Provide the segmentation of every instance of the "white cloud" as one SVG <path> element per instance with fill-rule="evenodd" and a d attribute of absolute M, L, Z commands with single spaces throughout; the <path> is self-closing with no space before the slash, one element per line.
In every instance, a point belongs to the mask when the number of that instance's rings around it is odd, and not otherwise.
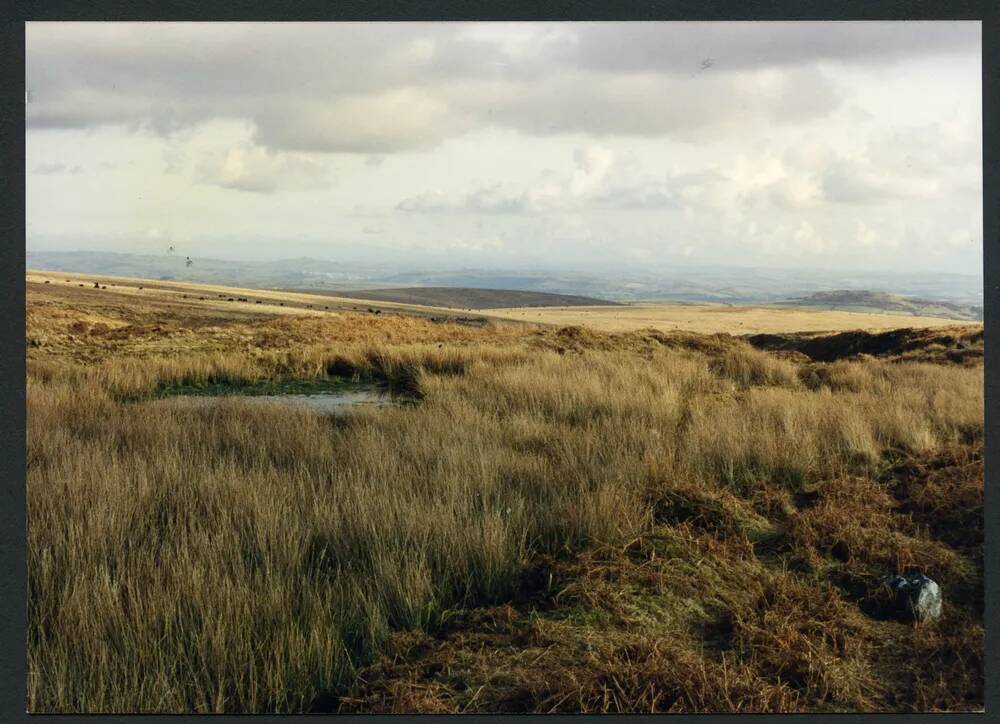
<path fill-rule="evenodd" d="M 573 155 L 575 169 L 568 178 L 560 178 L 553 174 L 543 172 L 538 179 L 522 191 L 508 191 L 499 183 L 479 188 L 462 195 L 447 195 L 438 188 L 404 199 L 395 206 L 400 211 L 416 213 L 538 214 L 556 211 L 568 211 L 582 208 L 603 185 L 615 155 L 607 148 L 593 145 L 575 149 Z"/>
<path fill-rule="evenodd" d="M 787 176 L 768 186 L 771 201 L 775 204 L 789 210 L 795 210 L 807 207 L 816 201 L 819 196 L 819 189 L 813 178 L 808 176 Z"/>
<path fill-rule="evenodd" d="M 213 154 L 205 158 L 200 166 L 201 181 L 221 187 L 243 191 L 265 193 L 323 188 L 329 184 L 327 171 L 322 165 L 303 157 L 285 153 L 277 153 L 249 144 L 241 144 Z"/>
<path fill-rule="evenodd" d="M 591 193 L 598 188 L 603 181 L 614 160 L 614 154 L 608 149 L 596 145 L 592 145 L 585 148 L 579 148 L 573 153 L 577 168 L 570 182 L 569 189 L 570 194 L 574 196 L 583 196 Z"/>
<path fill-rule="evenodd" d="M 862 221 L 860 219 L 856 225 L 856 231 L 854 240 L 857 245 L 864 247 L 871 247 L 875 245 L 878 240 L 878 235 Z"/>

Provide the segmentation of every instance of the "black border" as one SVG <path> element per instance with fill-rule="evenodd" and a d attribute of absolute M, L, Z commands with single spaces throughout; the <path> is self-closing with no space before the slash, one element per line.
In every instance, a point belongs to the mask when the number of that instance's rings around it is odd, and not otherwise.
<path fill-rule="evenodd" d="M 5 307 L 0 317 L 0 376 L 6 383 L 0 389 L 0 438 L 4 445 L 0 468 L 0 568 L 5 576 L 0 588 L 0 722 L 63 722 L 83 716 L 92 721 L 128 722 L 137 716 L 73 715 L 27 715 L 25 688 L 26 569 L 25 562 L 25 303 L 25 214 L 23 100 L 24 86 L 24 22 L 30 20 L 223 20 L 246 21 L 329 20 L 635 20 L 982 20 L 983 76 L 983 200 L 1000 199 L 1000 151 L 997 147 L 1000 50 L 1000 4 L 986 0 L 832 0 L 825 2 L 794 0 L 715 0 L 707 3 L 696 0 L 513 0 L 428 0 L 408 3 L 397 0 L 287 0 L 283 2 L 218 0 L 92 0 L 88 2 L 4 0 L 0 36 L 0 99 L 0 136 L 3 140 L 3 172 L 0 176 L 0 274 L 0 302 Z M 994 488 L 1000 468 L 1000 439 L 995 417 L 1000 389 L 997 362 L 987 353 L 985 365 L 986 423 L 986 707 L 989 714 L 842 714 L 835 720 L 913 722 L 936 720 L 983 722 L 1000 711 L 998 649 L 1000 629 L 996 615 L 1000 516 L 989 514 L 1000 505 Z M 1000 332 L 1000 216 L 995 205 L 984 203 L 984 295 L 986 339 L 993 340 Z M 773 721 L 772 715 L 673 715 L 670 721 Z M 341 716 L 337 719 L 355 721 L 417 721 L 418 716 Z M 147 715 L 143 721 L 174 721 L 197 718 L 193 715 Z M 570 716 L 579 721 L 609 721 L 623 716 Z M 495 720 L 497 716 L 467 715 L 459 718 L 471 722 Z M 782 715 L 781 721 L 801 721 L 817 714 Z M 253 714 L 253 721 L 278 721 L 287 717 Z M 630 715 L 629 720 L 657 720 L 668 716 Z M 245 716 L 214 716 L 219 721 L 246 720 Z M 523 715 L 517 721 L 542 721 L 544 716 Z"/>

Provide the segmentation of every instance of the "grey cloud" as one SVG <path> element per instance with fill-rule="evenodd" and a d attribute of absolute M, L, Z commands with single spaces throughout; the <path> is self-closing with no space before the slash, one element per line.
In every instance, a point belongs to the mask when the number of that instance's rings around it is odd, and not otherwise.
<path fill-rule="evenodd" d="M 572 132 L 633 135 L 708 134 L 757 120 L 768 123 L 796 122 L 830 113 L 841 101 L 836 89 L 812 63 L 830 58 L 852 63 L 877 62 L 935 52 L 976 51 L 980 40 L 977 23 L 696 24 L 543 24 L 513 27 L 515 42 L 492 26 L 463 24 L 102 24 L 28 24 L 26 81 L 33 99 L 26 109 L 29 128 L 84 128 L 117 122 L 165 134 L 214 118 L 245 118 L 256 124 L 257 142 L 277 149 L 378 154 L 429 146 L 476 128 L 495 125 L 533 134 Z M 759 77 L 760 68 L 782 67 L 777 76 Z M 700 70 L 706 56 L 714 59 L 711 68 Z"/>
<path fill-rule="evenodd" d="M 48 175 L 66 172 L 66 166 L 62 163 L 43 163 L 35 166 L 33 170 L 33 173 L 41 175 Z"/>
<path fill-rule="evenodd" d="M 326 100 L 290 98 L 279 104 L 271 103 L 250 113 L 257 126 L 256 141 L 280 149 L 327 152 L 385 153 L 437 144 L 452 135 L 459 134 L 472 127 L 471 119 L 463 118 L 464 114 L 449 106 L 446 100 L 417 88 L 400 88 L 378 93 L 337 97 Z"/>
<path fill-rule="evenodd" d="M 978 52 L 980 41 L 980 24 L 976 22 L 909 22 L 750 22 L 620 23 L 594 24 L 580 35 L 580 42 L 570 54 L 584 66 L 606 70 L 638 70 L 656 68 L 691 74 L 701 71 L 703 60 L 711 59 L 710 73 L 725 70 L 796 65 L 817 61 L 836 61 L 852 64 L 891 62 L 905 57 L 941 53 Z"/>
<path fill-rule="evenodd" d="M 911 177 L 889 176 L 867 166 L 864 162 L 855 160 L 840 160 L 829 167 L 820 175 L 820 189 L 825 200 L 846 203 L 876 203 L 887 200 L 910 198 L 927 198 L 933 196 L 938 189 L 938 182 L 934 179 Z"/>
<path fill-rule="evenodd" d="M 956 137 L 947 133 L 940 123 L 925 126 L 897 128 L 879 134 L 867 144 L 866 155 L 873 165 L 898 174 L 931 177 L 940 176 L 942 169 L 952 167 L 974 167 L 977 172 L 981 161 L 981 139 L 973 136 Z"/>
<path fill-rule="evenodd" d="M 54 163 L 42 163 L 35 166 L 32 172 L 39 175 L 72 174 L 78 174 L 82 172 L 82 169 L 78 164 L 71 167 L 59 162 Z"/>
<path fill-rule="evenodd" d="M 673 136 L 691 139 L 726 132 L 757 121 L 770 124 L 800 121 L 825 115 L 836 109 L 840 102 L 838 91 L 820 72 L 810 69 L 796 69 L 774 78 L 721 74 L 694 81 L 684 77 L 660 74 L 590 74 L 574 71 L 526 84 L 503 82 L 470 84 L 455 90 L 453 103 L 474 117 L 484 114 L 486 121 L 536 135 L 576 132 L 596 135 Z"/>

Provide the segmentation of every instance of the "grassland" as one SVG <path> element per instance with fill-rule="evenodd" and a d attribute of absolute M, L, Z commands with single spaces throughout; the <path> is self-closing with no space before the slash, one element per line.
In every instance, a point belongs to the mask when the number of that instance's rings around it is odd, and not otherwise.
<path fill-rule="evenodd" d="M 553 306 L 559 296 L 506 290 L 444 290 L 437 288 L 374 291 L 371 298 L 331 295 L 314 292 L 241 288 L 206 284 L 84 274 L 28 270 L 28 284 L 46 284 L 74 294 L 73 298 L 88 302 L 112 295 L 124 304 L 173 302 L 200 314 L 208 306 L 227 316 L 270 314 L 321 316 L 340 313 L 384 313 L 472 323 L 505 321 L 556 326 L 582 326 L 606 332 L 623 332 L 653 329 L 665 332 L 727 333 L 734 335 L 769 333 L 832 332 L 860 329 L 933 328 L 967 324 L 967 320 L 872 312 L 867 313 L 800 307 L 775 306 L 747 307 L 719 304 L 648 303 Z"/>
<path fill-rule="evenodd" d="M 431 306 L 472 310 L 485 310 L 496 308 L 524 307 L 529 308 L 545 307 L 598 306 L 622 306 L 614 302 L 582 296 L 518 290 L 440 287 L 408 287 L 362 290 L 341 293 L 346 297 L 368 300 L 413 303 Z"/>
<path fill-rule="evenodd" d="M 929 328 L 965 324 L 965 321 L 945 318 L 869 312 L 868 313 L 797 307 L 769 306 L 751 307 L 717 304 L 639 303 L 613 307 L 601 306 L 550 307 L 534 309 L 510 308 L 488 310 L 491 317 L 563 326 L 580 325 L 605 332 L 625 332 L 651 328 L 664 332 L 682 331 L 701 333 L 723 333 L 742 335 L 763 333 L 830 332 L 859 329 L 870 330 L 884 330 L 905 327 Z"/>
<path fill-rule="evenodd" d="M 422 712 L 891 711 L 980 709 L 983 701 L 983 375 L 981 326 L 942 329 L 932 344 L 964 354 L 921 356 L 920 346 L 817 363 L 799 347 L 763 351 L 736 337 L 650 330 L 619 332 L 506 323 L 469 326 L 411 316 L 290 311 L 282 307 L 84 288 L 39 280 L 28 284 L 28 708 L 34 712 Z M 208 408 L 141 401 L 160 386 L 318 381 L 332 374 L 391 381 L 421 399 L 420 404 L 327 418 L 305 410 L 259 407 L 233 400 Z M 941 583 L 946 601 L 941 619 L 916 625 L 875 615 L 866 603 L 879 575 L 918 567 Z"/>
<path fill-rule="evenodd" d="M 153 303 L 170 302 L 192 310 L 197 317 L 206 308 L 212 308 L 227 316 L 292 315 L 320 316 L 345 312 L 404 314 L 408 316 L 462 319 L 464 312 L 403 302 L 367 300 L 308 292 L 234 287 L 209 284 L 75 273 L 27 270 L 27 284 L 48 285 L 72 294 L 71 299 L 94 301 L 101 297 L 115 299 L 124 304 L 135 305 L 149 301 Z"/>

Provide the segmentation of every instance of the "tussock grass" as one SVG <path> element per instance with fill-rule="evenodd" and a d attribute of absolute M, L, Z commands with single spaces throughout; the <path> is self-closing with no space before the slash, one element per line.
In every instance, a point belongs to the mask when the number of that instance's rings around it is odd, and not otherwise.
<path fill-rule="evenodd" d="M 842 581 L 908 565 L 922 565 L 950 591 L 981 590 L 981 564 L 972 542 L 947 539 L 929 526 L 938 509 L 958 517 L 951 495 L 967 504 L 983 488 L 973 461 L 959 491 L 944 477 L 925 481 L 902 464 L 982 442 L 982 367 L 854 362 L 800 365 L 723 336 L 604 335 L 586 330 L 482 329 L 346 315 L 337 319 L 267 319 L 199 329 L 188 319 L 171 342 L 151 332 L 116 341 L 100 335 L 76 339 L 84 364 L 66 354 L 65 340 L 32 350 L 28 363 L 29 707 L 32 711 L 288 712 L 305 710 L 330 697 L 347 710 L 688 711 L 961 708 L 981 694 L 981 647 L 974 604 L 955 601 L 933 639 L 911 640 L 940 659 L 959 639 L 970 654 L 940 676 L 963 677 L 961 694 L 886 661 L 874 641 L 883 623 L 866 617 Z M 152 397 L 164 385 L 318 379 L 332 375 L 384 380 L 422 398 L 419 406 L 365 410 L 332 420 L 304 410 L 253 406 L 234 399 L 200 409 Z M 425 665 L 470 646 L 474 618 L 515 605 L 515 617 L 498 629 L 493 658 L 473 661 L 461 676 L 484 687 L 471 701 L 457 680 L 428 689 Z M 400 637 L 417 637 L 403 673 L 378 657 L 400 645 Z M 904 678 L 908 699 L 879 684 L 886 670 Z M 550 645 L 564 660 L 523 658 Z M 533 574 L 544 560 L 553 561 L 555 577 Z M 38 310 L 29 323 L 51 330 Z"/>

